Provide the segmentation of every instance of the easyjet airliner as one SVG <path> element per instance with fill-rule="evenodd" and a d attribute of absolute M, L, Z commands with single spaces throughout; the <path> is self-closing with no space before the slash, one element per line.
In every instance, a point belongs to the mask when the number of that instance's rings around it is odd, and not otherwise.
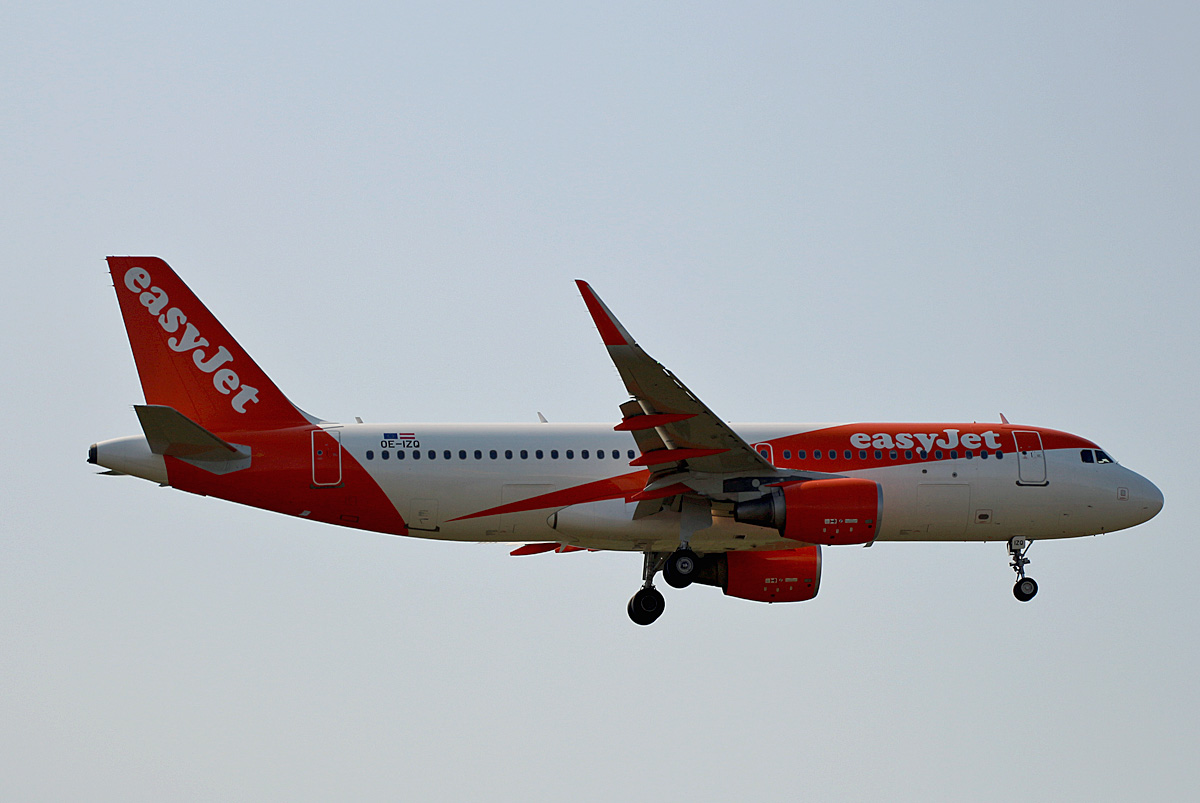
<path fill-rule="evenodd" d="M 633 622 L 650 625 L 663 611 L 664 599 L 653 583 L 658 573 L 675 589 L 696 583 L 720 587 L 725 594 L 762 602 L 804 601 L 818 594 L 823 547 L 891 541 L 1005 541 L 1017 579 L 1012 593 L 1023 602 L 1035 596 L 1038 584 L 1026 574 L 1028 544 L 1037 539 L 1080 537 L 1133 527 L 1154 517 L 1164 504 L 1160 490 L 1086 438 L 1043 427 L 977 423 L 727 424 L 640 347 L 585 281 L 577 287 L 630 396 L 610 424 L 382 424 L 328 422 L 293 405 L 165 262 L 152 256 L 107 258 L 146 401 L 135 408 L 143 434 L 92 444 L 88 460 L 116 474 L 132 475 L 176 488 L 334 525 L 422 538 L 519 544 L 513 555 L 584 550 L 618 550 L 643 553 L 642 585 L 626 608 Z"/>

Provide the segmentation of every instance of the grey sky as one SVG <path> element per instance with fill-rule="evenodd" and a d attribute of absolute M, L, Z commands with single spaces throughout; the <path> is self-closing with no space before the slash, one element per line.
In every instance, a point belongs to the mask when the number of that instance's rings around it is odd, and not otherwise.
<path fill-rule="evenodd" d="M 15 800 L 307 799 L 860 800 L 1107 800 L 1192 798 L 1198 787 L 1195 462 L 1200 228 L 1200 10 L 1188 3 L 829 4 L 602 3 L 325 5 L 243 2 L 174 9 L 151 3 L 13 4 L 0 9 L 0 208 L 9 290 L 0 296 L 3 444 L 0 528 L 0 799 Z M 1042 586 L 1034 603 L 1016 603 L 1002 545 L 891 545 L 827 550 L 821 594 L 808 604 L 769 606 L 725 598 L 713 589 L 667 590 L 667 613 L 650 629 L 631 625 L 623 607 L 639 582 L 639 557 L 603 553 L 510 558 L 503 547 L 422 542 L 325 527 L 119 478 L 96 477 L 84 459 L 89 442 L 139 431 L 131 406 L 142 398 L 103 257 L 112 253 L 165 257 L 296 404 L 332 420 L 399 421 L 616 421 L 624 392 L 571 281 L 586 277 L 639 341 L 724 417 L 736 421 L 999 420 L 1059 427 L 1091 438 L 1165 491 L 1165 510 L 1130 533 L 1034 545 L 1030 572 Z"/>

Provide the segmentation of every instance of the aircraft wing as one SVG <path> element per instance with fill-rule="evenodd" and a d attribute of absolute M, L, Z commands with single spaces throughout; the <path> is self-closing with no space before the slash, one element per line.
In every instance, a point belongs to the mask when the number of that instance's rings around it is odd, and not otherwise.
<path fill-rule="evenodd" d="M 587 283 L 577 279 L 577 284 L 605 345 L 632 399 L 621 406 L 623 420 L 614 429 L 632 433 L 642 454 L 630 464 L 647 467 L 655 474 L 679 470 L 684 466 L 691 471 L 718 474 L 743 473 L 773 473 L 777 470 L 715 414 L 676 377 L 641 348 Z"/>

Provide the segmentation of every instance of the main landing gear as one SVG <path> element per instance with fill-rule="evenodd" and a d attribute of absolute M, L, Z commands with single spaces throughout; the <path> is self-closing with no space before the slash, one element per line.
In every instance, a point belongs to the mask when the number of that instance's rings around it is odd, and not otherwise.
<path fill-rule="evenodd" d="M 666 561 L 666 557 L 662 553 L 644 552 L 643 587 L 636 592 L 630 600 L 627 607 L 628 615 L 634 623 L 644 626 L 654 623 L 661 615 L 665 607 L 665 601 L 662 594 L 653 586 L 653 578 Z"/>
<path fill-rule="evenodd" d="M 1017 600 L 1024 602 L 1031 600 L 1036 594 L 1039 587 L 1034 579 L 1025 576 L 1025 566 L 1031 562 L 1025 555 L 1033 542 L 1023 537 L 1014 537 L 1008 541 L 1008 551 L 1012 559 L 1010 565 L 1017 574 L 1017 580 L 1013 588 L 1013 593 Z"/>
<path fill-rule="evenodd" d="M 662 594 L 653 587 L 653 576 L 661 570 L 665 581 L 672 587 L 680 589 L 685 588 L 695 582 L 700 575 L 701 563 L 700 557 L 688 547 L 691 534 L 712 526 L 711 506 L 707 499 L 689 494 L 680 499 L 680 546 L 672 553 L 644 552 L 643 586 L 629 601 L 628 612 L 631 619 L 638 625 L 648 625 L 657 620 L 664 610 L 665 603 Z"/>
<path fill-rule="evenodd" d="M 686 547 L 682 547 L 674 552 L 669 553 L 657 552 L 644 552 L 643 586 L 629 601 L 627 610 L 632 621 L 640 625 L 649 625 L 658 619 L 665 607 L 665 601 L 662 595 L 653 585 L 653 576 L 661 570 L 664 580 L 673 587 L 681 589 L 691 585 L 699 574 L 701 562 L 699 555 Z"/>
<path fill-rule="evenodd" d="M 687 547 L 678 549 L 667 557 L 662 568 L 664 580 L 673 587 L 679 589 L 685 588 L 692 583 L 699 569 L 699 556 Z"/>

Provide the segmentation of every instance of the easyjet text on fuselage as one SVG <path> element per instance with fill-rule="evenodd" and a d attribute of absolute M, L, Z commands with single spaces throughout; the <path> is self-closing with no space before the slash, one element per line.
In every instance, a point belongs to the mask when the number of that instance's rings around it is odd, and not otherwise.
<path fill-rule="evenodd" d="M 953 449 L 961 447 L 965 449 L 1001 449 L 1001 443 L 997 432 L 990 430 L 980 433 L 966 432 L 953 428 L 946 428 L 939 432 L 932 433 L 906 432 L 893 434 L 887 433 L 856 433 L 850 436 L 851 445 L 858 449 L 874 448 L 884 450 L 896 449 L 907 450 L 918 446 L 927 452 L 937 449 Z"/>

